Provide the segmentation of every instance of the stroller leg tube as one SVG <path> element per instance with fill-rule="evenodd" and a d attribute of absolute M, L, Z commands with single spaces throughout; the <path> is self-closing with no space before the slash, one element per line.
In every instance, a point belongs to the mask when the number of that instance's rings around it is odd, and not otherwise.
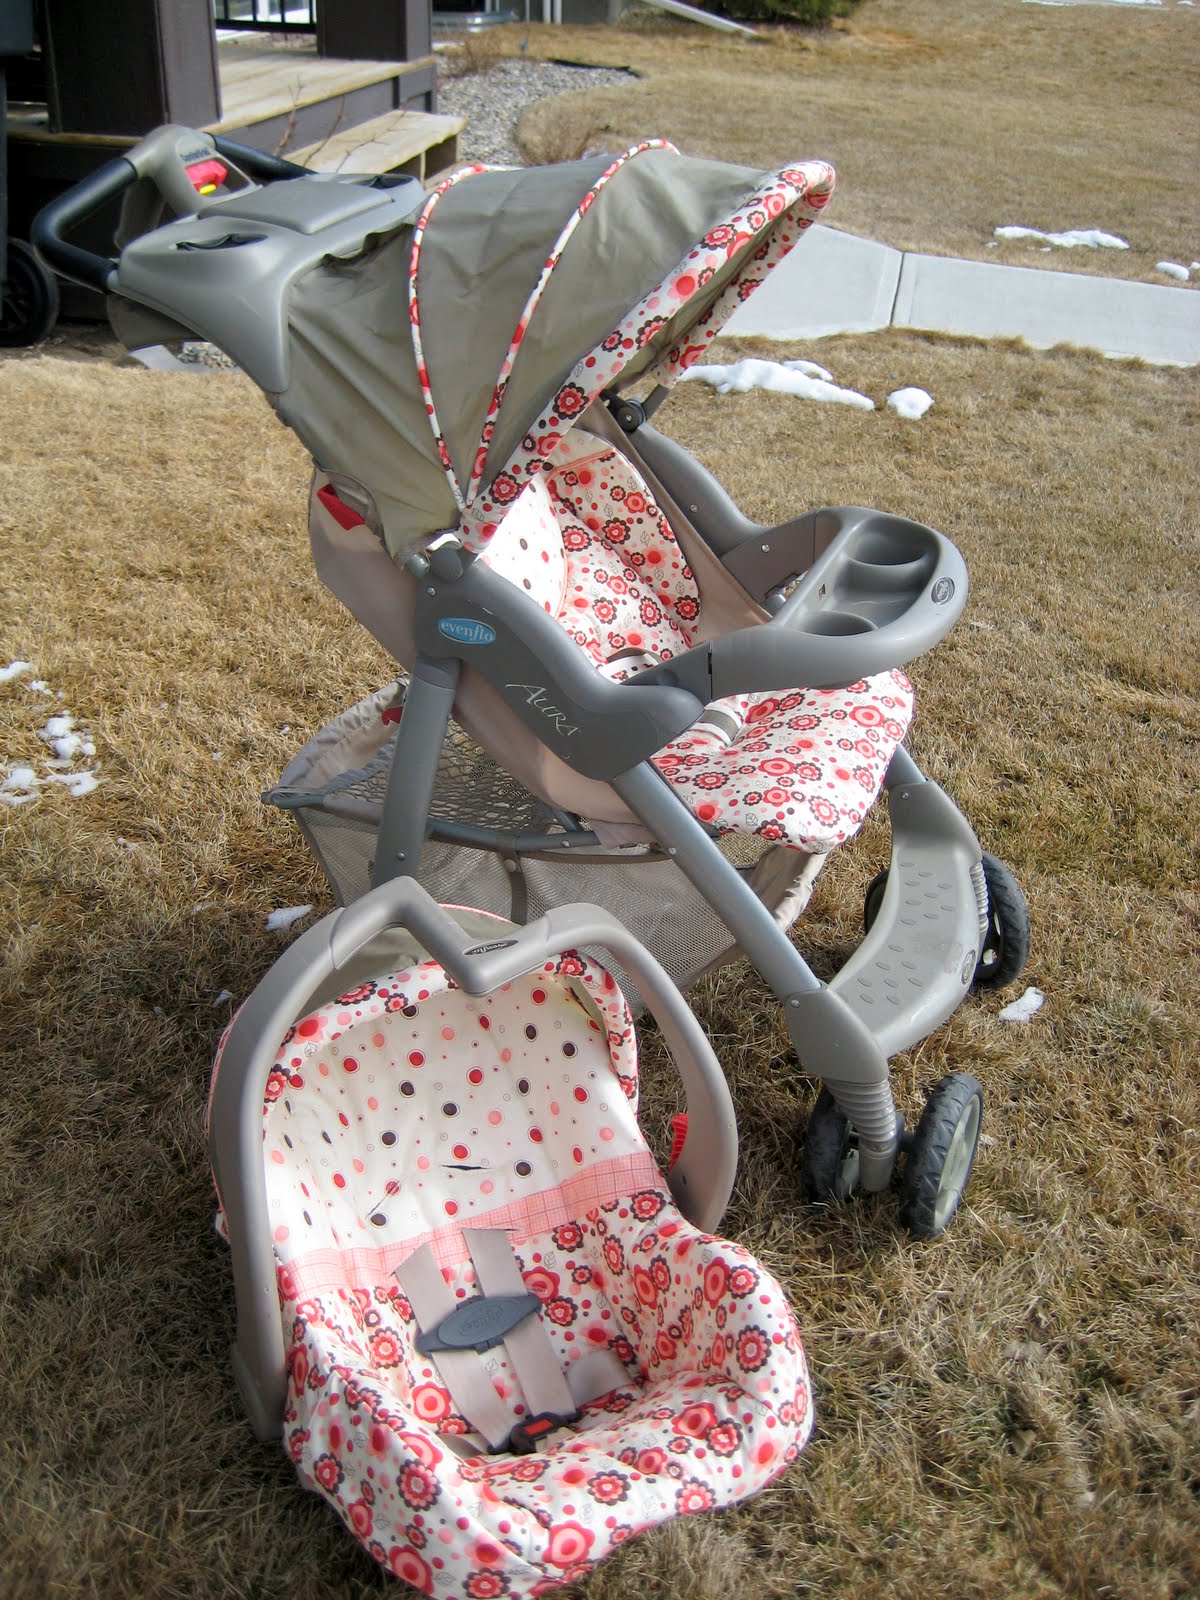
<path fill-rule="evenodd" d="M 820 992 L 822 985 L 741 874 L 723 857 L 708 833 L 651 764 L 645 762 L 611 779 L 613 788 L 652 832 L 733 933 L 737 941 L 776 995 L 785 1003 L 792 996 Z"/>
<path fill-rule="evenodd" d="M 438 766 L 458 684 L 459 666 L 455 660 L 433 661 L 422 657 L 417 660 L 407 690 L 380 821 L 372 879 L 373 888 L 398 876 L 417 876 L 431 808 Z"/>
<path fill-rule="evenodd" d="M 889 1082 L 888 1062 L 865 1024 L 839 996 L 819 981 L 788 937 L 732 864 L 725 859 L 699 822 L 651 764 L 644 763 L 612 779 L 613 788 L 651 830 L 729 928 L 737 942 L 783 1004 L 791 1042 L 806 1071 L 822 1078 L 859 1137 L 861 1187 L 872 1192 L 885 1189 L 890 1181 L 899 1147 L 899 1126 Z"/>

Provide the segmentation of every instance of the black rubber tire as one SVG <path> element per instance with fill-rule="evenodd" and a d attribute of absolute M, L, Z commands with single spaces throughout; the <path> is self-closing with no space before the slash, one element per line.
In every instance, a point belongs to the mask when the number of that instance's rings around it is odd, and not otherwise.
<path fill-rule="evenodd" d="M 3 298 L 0 308 L 0 347 L 15 348 L 34 344 L 45 338 L 53 327 L 58 315 L 59 301 L 57 282 L 42 264 L 29 244 L 13 237 L 8 242 Z"/>
<path fill-rule="evenodd" d="M 937 1084 L 930 1094 L 910 1144 L 900 1180 L 900 1220 L 911 1235 L 923 1239 L 935 1238 L 943 1232 L 957 1211 L 973 1167 L 982 1120 L 983 1092 L 980 1083 L 968 1073 L 953 1073 Z"/>
<path fill-rule="evenodd" d="M 828 1088 L 822 1087 L 809 1118 L 800 1164 L 801 1191 L 805 1200 L 812 1202 L 847 1201 L 858 1187 L 856 1181 L 847 1186 L 840 1180 L 850 1147 L 851 1127 Z"/>
<path fill-rule="evenodd" d="M 863 922 L 864 934 L 869 932 L 877 916 L 882 903 L 889 875 L 886 868 L 875 875 L 868 886 L 864 897 L 863 914 Z"/>
<path fill-rule="evenodd" d="M 986 852 L 981 856 L 988 898 L 988 927 L 973 980 L 975 988 L 999 989 L 1013 983 L 1024 970 L 1030 947 L 1030 922 L 1027 904 L 1017 880 L 1003 861 Z"/>

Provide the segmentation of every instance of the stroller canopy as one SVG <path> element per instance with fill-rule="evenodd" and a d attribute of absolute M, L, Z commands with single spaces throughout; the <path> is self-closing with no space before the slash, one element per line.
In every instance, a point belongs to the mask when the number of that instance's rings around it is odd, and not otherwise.
<path fill-rule="evenodd" d="M 400 555 L 432 533 L 462 524 L 469 543 L 487 539 L 496 518 L 553 454 L 557 442 L 599 393 L 649 374 L 667 384 L 698 356 L 726 319 L 819 214 L 833 189 L 833 169 L 816 161 L 765 175 L 729 164 L 685 158 L 664 142 L 653 142 L 621 155 L 524 170 L 463 169 L 429 196 L 418 218 L 349 261 L 329 258 L 294 286 L 289 303 L 291 378 L 277 405 L 322 466 L 357 479 L 374 496 L 389 551 Z"/>

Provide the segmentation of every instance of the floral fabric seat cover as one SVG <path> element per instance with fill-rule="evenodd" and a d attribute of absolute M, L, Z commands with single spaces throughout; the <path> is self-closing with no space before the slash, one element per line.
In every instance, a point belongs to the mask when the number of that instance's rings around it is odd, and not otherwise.
<path fill-rule="evenodd" d="M 559 442 L 548 470 L 525 487 L 489 537 L 482 558 L 541 602 L 604 674 L 618 681 L 690 648 L 699 638 L 702 597 L 669 523 L 631 462 L 611 446 L 576 430 Z M 824 854 L 856 833 L 878 793 L 891 756 L 905 735 L 913 712 L 912 686 L 903 673 L 892 670 L 835 690 L 736 695 L 710 705 L 700 721 L 654 756 L 654 763 L 699 818 L 720 833 L 751 833 L 810 854 Z"/>
<path fill-rule="evenodd" d="M 302 1019 L 283 1042 L 267 1085 L 263 1151 L 289 1375 L 283 1437 L 304 1483 L 326 1497 L 375 1559 L 421 1592 L 456 1597 L 535 1596 L 579 1576 L 631 1535 L 672 1517 L 735 1503 L 761 1488 L 795 1458 L 812 1428 L 808 1381 L 799 1333 L 780 1287 L 742 1248 L 697 1231 L 678 1212 L 637 1124 L 636 1048 L 630 1015 L 611 977 L 590 960 L 568 953 L 537 973 L 482 998 L 467 997 L 430 961 L 369 981 Z M 584 1406 L 580 1420 L 534 1455 L 468 1454 L 461 1444 L 472 1423 L 458 1412 L 432 1358 L 416 1352 L 417 1323 L 395 1271 L 426 1243 L 458 1300 L 476 1292 L 464 1229 L 504 1227 L 562 1370 L 600 1350 L 625 1381 Z M 491 1381 L 518 1421 L 525 1406 L 501 1345 Z"/>

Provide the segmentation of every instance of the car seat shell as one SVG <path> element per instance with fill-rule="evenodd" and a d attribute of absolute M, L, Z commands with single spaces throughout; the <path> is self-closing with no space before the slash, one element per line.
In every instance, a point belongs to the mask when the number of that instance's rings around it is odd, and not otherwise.
<path fill-rule="evenodd" d="M 415 960 L 325 997 L 290 1029 L 266 1078 L 261 1155 L 287 1360 L 284 1440 L 304 1482 L 328 1499 L 377 1561 L 421 1590 L 469 1595 L 538 1594 L 585 1571 L 627 1537 L 672 1516 L 733 1503 L 758 1489 L 794 1459 L 812 1427 L 808 1381 L 800 1339 L 783 1291 L 742 1249 L 703 1232 L 681 1215 L 637 1125 L 637 1053 L 629 1011 L 613 980 L 595 961 L 570 950 L 493 992 L 476 997 L 458 988 L 435 960 Z M 433 1359 L 416 1351 L 417 1322 L 402 1283 L 404 1263 L 427 1244 L 460 1300 L 478 1289 L 466 1238 L 473 1227 L 509 1228 L 514 1256 L 560 1365 L 570 1377 L 603 1354 L 616 1381 L 582 1405 L 579 1421 L 535 1456 L 481 1454 Z M 502 1349 L 491 1353 L 492 1383 L 520 1420 L 522 1393 Z"/>

